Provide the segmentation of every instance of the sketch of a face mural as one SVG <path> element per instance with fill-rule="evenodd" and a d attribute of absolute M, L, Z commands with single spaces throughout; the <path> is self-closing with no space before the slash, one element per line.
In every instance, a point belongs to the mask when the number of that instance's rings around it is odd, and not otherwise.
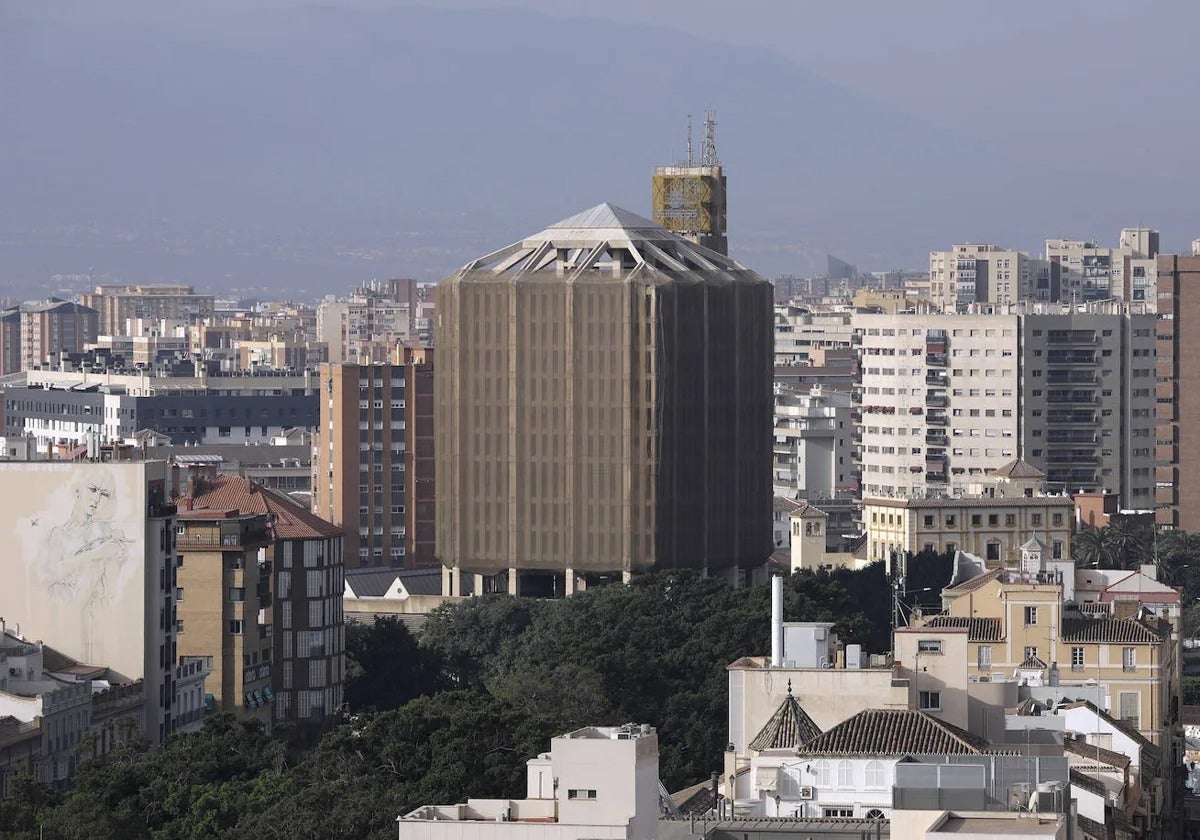
<path fill-rule="evenodd" d="M 90 614 L 112 599 L 120 568 L 129 559 L 128 547 L 133 541 L 111 524 L 116 508 L 111 477 L 103 474 L 87 475 L 88 471 L 77 480 L 73 489 L 74 499 L 71 513 L 66 521 L 52 527 L 46 537 L 45 573 L 51 596 L 65 603 L 81 603 Z"/>

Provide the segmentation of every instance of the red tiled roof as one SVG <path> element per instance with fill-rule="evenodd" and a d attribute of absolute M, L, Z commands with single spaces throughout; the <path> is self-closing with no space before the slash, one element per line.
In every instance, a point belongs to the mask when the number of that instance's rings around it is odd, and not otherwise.
<path fill-rule="evenodd" d="M 1092 619 L 1065 619 L 1062 624 L 1061 642 L 1125 644 L 1159 644 L 1166 635 L 1135 619 L 1129 618 L 1094 618 Z"/>
<path fill-rule="evenodd" d="M 242 476 L 230 475 L 219 475 L 203 481 L 200 492 L 191 498 L 191 513 L 205 510 L 222 511 L 237 510 L 244 514 L 264 514 L 270 517 L 272 531 L 276 539 L 311 539 L 333 537 L 343 533 L 340 529 L 312 513 L 284 495 L 263 487 Z"/>
<path fill-rule="evenodd" d="M 968 632 L 968 640 L 972 642 L 997 641 L 1002 640 L 1001 627 L 1001 622 L 1000 618 L 974 617 L 941 616 L 934 616 L 928 620 L 924 626 L 931 628 L 966 628 Z"/>
<path fill-rule="evenodd" d="M 911 710 L 868 709 L 857 714 L 820 735 L 799 749 L 801 755 L 882 755 L 887 756 L 906 755 L 979 754 L 989 750 L 990 744 L 985 740 L 923 712 Z"/>

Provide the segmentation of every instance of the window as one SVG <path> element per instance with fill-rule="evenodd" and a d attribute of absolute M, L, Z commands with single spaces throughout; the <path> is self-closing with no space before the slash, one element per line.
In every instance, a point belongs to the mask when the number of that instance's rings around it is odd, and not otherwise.
<path fill-rule="evenodd" d="M 568 789 L 568 800 L 582 800 L 593 801 L 597 799 L 597 791 L 593 789 Z"/>
<path fill-rule="evenodd" d="M 1132 647 L 1124 647 L 1122 651 L 1122 663 L 1124 671 L 1134 671 L 1136 668 L 1136 648 Z"/>
<path fill-rule="evenodd" d="M 840 788 L 853 788 L 853 775 L 851 762 L 847 760 L 843 760 L 839 762 L 837 770 L 837 786 Z"/>
<path fill-rule="evenodd" d="M 854 814 L 852 807 L 829 807 L 827 806 L 822 808 L 822 818 L 853 818 Z"/>
<path fill-rule="evenodd" d="M 1052 524 L 1055 526 L 1063 526 L 1063 514 L 1059 513 L 1052 514 Z"/>
<path fill-rule="evenodd" d="M 244 587 L 228 587 L 228 597 L 230 602 L 235 603 L 243 602 L 245 599 Z"/>
<path fill-rule="evenodd" d="M 1085 664 L 1084 659 L 1084 648 L 1080 647 L 1071 647 L 1071 666 L 1072 670 L 1082 670 Z"/>
<path fill-rule="evenodd" d="M 979 670 L 986 670 L 991 668 L 991 655 L 992 651 L 990 646 L 980 646 L 978 649 L 977 661 Z"/>
<path fill-rule="evenodd" d="M 243 621 L 240 619 L 229 620 L 229 635 L 243 635 Z"/>
<path fill-rule="evenodd" d="M 1026 646 L 1024 649 L 1024 660 L 1032 659 L 1037 657 L 1037 646 Z"/>
<path fill-rule="evenodd" d="M 931 515 L 925 515 L 923 518 L 923 522 L 925 527 L 933 527 L 934 523 L 934 517 Z"/>
<path fill-rule="evenodd" d="M 884 766 L 881 761 L 874 760 L 867 763 L 865 773 L 866 788 L 879 789 L 885 787 L 885 775 Z"/>
<path fill-rule="evenodd" d="M 940 691 L 920 691 L 918 699 L 918 708 L 922 711 L 941 711 L 940 698 Z"/>
<path fill-rule="evenodd" d="M 935 639 L 920 639 L 918 642 L 918 654 L 942 654 L 942 644 L 941 640 Z"/>
<path fill-rule="evenodd" d="M 1037 624 L 1037 606 L 1024 606 L 1024 622 L 1025 626 L 1032 626 Z"/>
<path fill-rule="evenodd" d="M 1031 525 L 1039 528 L 1042 524 L 1042 514 L 1031 514 Z"/>
<path fill-rule="evenodd" d="M 1121 720 L 1131 724 L 1136 728 L 1140 728 L 1140 714 L 1139 710 L 1140 702 L 1140 694 L 1137 692 L 1121 692 L 1119 696 L 1119 708 Z"/>
<path fill-rule="evenodd" d="M 813 764 L 813 772 L 816 786 L 820 788 L 826 788 L 830 787 L 831 781 L 831 770 L 828 762 L 824 761 L 818 761 Z"/>

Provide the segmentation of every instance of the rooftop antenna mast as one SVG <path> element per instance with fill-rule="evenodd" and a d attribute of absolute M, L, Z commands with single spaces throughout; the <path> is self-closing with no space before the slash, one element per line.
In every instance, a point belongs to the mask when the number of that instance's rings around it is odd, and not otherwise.
<path fill-rule="evenodd" d="M 686 154 L 686 166 L 690 167 L 694 165 L 693 142 L 692 113 L 687 114 L 687 131 Z"/>
<path fill-rule="evenodd" d="M 702 155 L 702 166 L 713 167 L 720 165 L 715 146 L 715 128 L 716 124 L 715 109 L 710 108 L 705 111 L 704 136 Z"/>

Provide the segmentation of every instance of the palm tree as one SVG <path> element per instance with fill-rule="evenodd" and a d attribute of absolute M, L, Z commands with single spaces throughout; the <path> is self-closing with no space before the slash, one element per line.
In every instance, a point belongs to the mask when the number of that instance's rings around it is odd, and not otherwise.
<path fill-rule="evenodd" d="M 1075 534 L 1071 542 L 1072 556 L 1077 566 L 1087 566 L 1094 565 L 1100 568 L 1113 568 L 1118 565 L 1120 554 L 1114 534 L 1106 528 L 1084 528 Z"/>

